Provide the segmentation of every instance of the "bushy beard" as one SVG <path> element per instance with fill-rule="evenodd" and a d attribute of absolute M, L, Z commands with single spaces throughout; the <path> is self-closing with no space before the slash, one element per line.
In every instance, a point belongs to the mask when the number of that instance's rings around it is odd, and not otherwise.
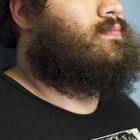
<path fill-rule="evenodd" d="M 31 32 L 32 36 L 28 45 L 27 44 L 26 59 L 29 64 L 31 70 L 34 77 L 46 84 L 54 88 L 62 94 L 68 97 L 77 99 L 86 100 L 96 96 L 97 97 L 99 96 L 103 99 L 114 96 L 130 93 L 133 88 L 132 84 L 137 78 L 137 74 L 140 69 L 139 65 L 140 63 L 138 51 L 139 44 L 138 44 L 136 39 L 131 30 L 127 25 L 125 21 L 119 18 L 115 20 L 111 18 L 106 19 L 105 21 L 96 25 L 91 26 L 88 30 L 84 32 L 80 31 L 80 27 L 76 23 L 73 27 L 64 23 L 66 22 L 57 18 L 51 18 L 53 19 L 47 17 L 46 25 L 42 20 L 34 26 Z M 108 41 L 103 39 L 99 36 L 100 33 L 104 33 L 113 27 L 115 23 L 119 23 L 121 25 L 122 39 L 118 40 L 113 39 Z M 90 32 L 94 30 L 94 32 Z"/>

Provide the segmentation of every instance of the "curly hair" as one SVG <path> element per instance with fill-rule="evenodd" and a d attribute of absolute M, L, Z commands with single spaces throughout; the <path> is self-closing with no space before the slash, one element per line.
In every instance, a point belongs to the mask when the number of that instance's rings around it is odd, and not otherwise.
<path fill-rule="evenodd" d="M 14 21 L 11 14 L 9 6 L 9 0 L 4 0 L 6 1 L 1 1 L 0 4 L 0 27 L 1 25 L 0 30 L 0 43 L 4 45 L 6 47 L 10 48 L 15 47 L 17 46 L 17 42 L 19 35 L 19 29 L 15 22 Z M 31 20 L 35 17 L 39 16 L 43 11 L 44 7 L 45 9 L 45 5 L 47 1 L 48 0 L 27 0 L 23 6 L 22 9 L 26 17 L 26 18 Z"/>

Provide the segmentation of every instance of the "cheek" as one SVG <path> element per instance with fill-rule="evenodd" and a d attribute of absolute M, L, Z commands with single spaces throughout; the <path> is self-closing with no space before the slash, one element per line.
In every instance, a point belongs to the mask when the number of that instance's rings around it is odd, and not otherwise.
<path fill-rule="evenodd" d="M 97 19 L 98 21 L 97 11 L 97 7 L 95 5 L 91 7 L 91 3 L 86 2 L 82 2 L 82 0 L 78 2 L 76 2 L 72 0 L 71 0 L 67 2 L 61 2 L 63 3 L 59 2 L 59 4 L 57 1 L 57 5 L 54 3 L 52 4 L 51 9 L 51 13 L 53 13 L 53 15 L 60 17 L 62 19 L 76 23 L 81 24 L 79 25 L 90 26 L 88 25 L 96 21 Z M 92 2 L 92 6 L 94 4 Z"/>
<path fill-rule="evenodd" d="M 91 6 L 82 4 L 83 5 L 77 4 L 72 4 L 74 5 L 70 5 L 69 8 L 65 9 L 66 11 L 66 13 L 69 17 L 70 15 L 72 19 L 80 23 L 81 24 L 83 24 L 89 26 L 89 24 L 97 20 L 96 8 L 95 10 L 95 8 L 91 8 Z"/>
<path fill-rule="evenodd" d="M 78 20 L 82 23 L 85 24 L 89 24 L 89 23 L 92 18 L 91 12 L 87 9 L 82 7 L 76 6 L 78 7 L 74 6 L 76 7 L 69 7 L 71 8 L 67 10 L 68 15 L 72 15 L 71 16 L 74 20 Z"/>

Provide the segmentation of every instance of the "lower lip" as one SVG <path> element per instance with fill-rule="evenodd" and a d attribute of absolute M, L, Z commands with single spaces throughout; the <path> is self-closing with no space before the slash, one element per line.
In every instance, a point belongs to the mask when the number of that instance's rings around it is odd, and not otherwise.
<path fill-rule="evenodd" d="M 109 36 L 108 37 L 116 39 L 120 39 L 121 38 L 121 34 L 120 30 L 113 30 L 109 31 L 101 35 Z"/>

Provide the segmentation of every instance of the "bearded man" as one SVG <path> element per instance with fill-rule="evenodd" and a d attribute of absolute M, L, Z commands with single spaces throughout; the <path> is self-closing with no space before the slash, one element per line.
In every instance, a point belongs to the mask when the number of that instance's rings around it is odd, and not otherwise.
<path fill-rule="evenodd" d="M 104 140 L 108 139 L 106 135 L 111 138 L 116 136 L 123 132 L 133 135 L 136 139 L 140 140 L 140 110 L 127 96 L 133 91 L 133 85 L 134 81 L 138 80 L 138 74 L 140 70 L 139 44 L 139 40 L 131 28 L 126 22 L 123 17 L 123 8 L 118 0 L 28 0 L 6 0 L 0 2 L 1 11 L 0 20 L 1 21 L 0 38 L 1 43 L 8 47 L 17 47 L 17 54 L 16 65 L 4 71 L 0 76 L 0 138 L 4 140 L 14 139 L 29 140 L 93 140 Z"/>

